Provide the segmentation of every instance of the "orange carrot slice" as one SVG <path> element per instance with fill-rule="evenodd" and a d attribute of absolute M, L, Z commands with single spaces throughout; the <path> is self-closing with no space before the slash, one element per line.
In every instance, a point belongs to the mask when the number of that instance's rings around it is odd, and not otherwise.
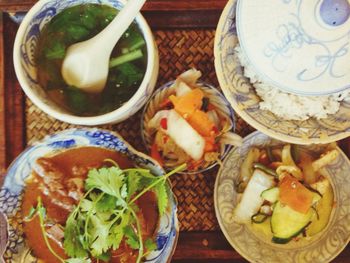
<path fill-rule="evenodd" d="M 209 119 L 208 115 L 204 112 L 199 110 L 195 110 L 189 117 L 187 120 L 192 127 L 201 135 L 204 137 L 211 137 L 215 136 L 216 130 L 217 130 L 215 124 Z"/>
<path fill-rule="evenodd" d="M 217 130 L 215 125 L 213 121 L 211 121 L 206 113 L 200 110 L 202 104 L 202 100 L 205 94 L 201 90 L 197 88 L 192 90 L 184 95 L 177 98 L 175 95 L 170 96 L 169 98 L 174 105 L 175 111 L 180 114 L 183 118 L 187 120 L 190 125 L 203 137 L 215 137 Z"/>
<path fill-rule="evenodd" d="M 170 96 L 169 98 L 174 105 L 175 109 L 180 115 L 186 119 L 189 116 L 197 109 L 200 109 L 202 106 L 202 100 L 204 96 L 204 94 L 201 90 L 197 88 L 198 89 L 193 89 L 193 90 L 180 97 L 176 97 L 175 95 Z"/>
<path fill-rule="evenodd" d="M 215 137 L 207 137 L 203 138 L 205 139 L 205 146 L 204 151 L 207 152 L 212 152 L 217 151 L 218 146 L 215 141 Z"/>
<path fill-rule="evenodd" d="M 306 214 L 309 210 L 312 204 L 313 197 L 313 193 L 309 190 L 294 177 L 290 175 L 286 175 L 281 181 L 279 186 L 280 190 L 280 202 L 285 205 L 287 205 L 294 210 L 298 212 Z"/>

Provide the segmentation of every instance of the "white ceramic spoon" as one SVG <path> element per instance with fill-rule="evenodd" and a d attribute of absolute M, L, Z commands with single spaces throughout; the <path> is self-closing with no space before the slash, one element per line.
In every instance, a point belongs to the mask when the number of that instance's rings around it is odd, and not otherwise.
<path fill-rule="evenodd" d="M 109 61 L 111 53 L 115 45 L 136 17 L 146 0 L 129 0 L 127 3 L 107 27 L 94 37 L 88 40 L 74 44 L 68 48 L 62 65 L 61 72 L 63 77 L 67 84 L 82 89 L 87 92 L 94 93 L 99 93 L 104 89 L 108 75 L 109 67 Z"/>

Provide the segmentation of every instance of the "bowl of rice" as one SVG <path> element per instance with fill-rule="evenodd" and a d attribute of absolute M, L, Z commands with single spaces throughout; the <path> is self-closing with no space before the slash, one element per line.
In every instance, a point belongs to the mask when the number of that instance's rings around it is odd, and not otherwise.
<path fill-rule="evenodd" d="M 257 74 L 242 50 L 240 46 L 237 34 L 236 19 L 236 10 L 237 0 L 230 0 L 227 4 L 222 14 L 217 28 L 214 47 L 215 66 L 220 85 L 224 94 L 234 109 L 245 121 L 258 130 L 274 138 L 291 143 L 303 144 L 320 143 L 327 143 L 345 138 L 350 135 L 350 91 L 346 90 L 341 92 L 328 95 L 318 96 L 310 96 L 293 94 L 283 91 L 276 87 L 265 83 L 261 77 Z"/>

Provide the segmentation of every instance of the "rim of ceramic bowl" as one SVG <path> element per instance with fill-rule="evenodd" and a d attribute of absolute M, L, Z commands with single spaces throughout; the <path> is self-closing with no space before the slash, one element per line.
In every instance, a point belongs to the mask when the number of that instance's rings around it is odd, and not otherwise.
<path fill-rule="evenodd" d="M 100 131 L 108 133 L 113 135 L 119 139 L 132 153 L 142 158 L 150 161 L 157 166 L 157 169 L 164 174 L 166 174 L 166 172 L 162 166 L 155 160 L 150 156 L 144 153 L 137 150 L 122 137 L 118 132 L 102 128 L 84 127 L 80 128 L 73 128 L 67 129 L 60 131 L 55 132 L 47 135 L 33 144 L 26 147 L 11 163 L 8 167 L 6 172 L 5 179 L 8 172 L 19 162 L 21 157 L 29 151 L 30 151 L 37 145 L 44 144 L 48 140 L 57 136 L 74 133 L 72 132 L 76 131 L 89 131 L 91 132 L 96 131 Z M 178 202 L 177 198 L 172 189 L 172 184 L 168 177 L 167 182 L 171 191 L 171 195 L 173 196 L 174 204 L 174 209 L 173 207 L 174 215 L 174 221 L 173 223 L 175 231 L 174 244 L 171 249 L 168 257 L 166 262 L 170 262 L 175 252 L 177 245 L 180 233 L 179 229 L 178 210 Z M 99 147 L 107 149 L 106 147 L 101 146 Z M 1 190 L 4 186 L 3 184 L 0 188 Z M 93 147 L 98 147 L 97 145 Z M 60 151 L 61 149 L 57 150 Z"/>
<path fill-rule="evenodd" d="M 303 145 L 316 144 L 325 144 L 340 140 L 350 136 L 350 131 L 345 131 L 334 135 L 309 138 L 298 137 L 285 134 L 269 128 L 270 127 L 265 126 L 253 118 L 244 111 L 233 97 L 227 86 L 223 72 L 221 57 L 222 51 L 219 44 L 221 40 L 225 25 L 226 25 L 228 16 L 231 10 L 238 1 L 239 0 L 229 0 L 226 5 L 221 15 L 216 31 L 214 43 L 214 59 L 215 69 L 218 79 L 219 83 L 226 98 L 234 109 L 237 114 L 246 122 L 257 130 L 258 130 L 276 139 L 290 143 Z"/>
<path fill-rule="evenodd" d="M 220 180 L 224 171 L 224 166 L 222 166 L 218 172 L 215 182 L 214 187 L 214 204 L 215 214 L 219 224 L 220 228 L 224 235 L 226 239 L 235 250 L 243 257 L 248 261 L 255 262 L 253 257 L 243 249 L 245 248 L 241 246 L 238 246 L 234 239 L 227 228 L 228 223 L 224 223 L 222 212 L 222 208 L 220 209 L 219 200 L 218 202 Z M 250 145 L 250 141 L 255 137 L 263 136 L 267 138 L 266 140 L 274 141 L 282 145 L 288 144 L 289 143 L 274 138 L 259 131 L 255 131 L 244 138 L 243 144 L 248 143 L 252 148 L 252 145 Z M 313 241 L 309 245 L 308 241 L 305 245 L 307 247 L 318 240 L 318 238 L 325 236 L 327 232 L 331 230 L 330 225 L 331 221 L 335 222 L 336 210 L 334 207 L 326 227 L 319 233 L 315 237 Z M 342 245 L 338 247 L 337 252 L 332 255 L 327 262 L 330 262 L 336 258 L 345 248 L 348 244 L 350 240 L 350 236 L 348 236 L 346 240 L 343 241 Z M 336 193 L 340 191 L 336 189 L 335 179 L 330 178 L 330 182 L 332 186 L 334 193 L 334 198 L 341 198 Z M 337 146 L 336 150 L 337 149 L 344 160 L 346 160 L 350 165 L 350 162 L 348 158 L 342 150 Z M 240 150 L 236 148 L 231 150 L 224 162 L 236 151 Z M 287 256 L 288 250 L 298 250 L 298 246 L 297 248 L 284 248 Z M 252 229 L 248 228 L 246 231 L 253 234 Z M 256 238 L 262 242 L 262 235 Z M 341 206 L 338 206 L 337 210 L 341 210 Z M 303 145 L 304 148 L 312 145 Z M 270 262 L 268 260 L 261 262 Z M 322 147 L 322 145 L 318 144 L 313 144 L 318 145 Z M 279 244 L 275 244 L 276 248 Z M 257 146 L 259 147 L 259 143 Z"/>
<path fill-rule="evenodd" d="M 158 94 L 167 89 L 171 89 L 176 80 L 171 80 L 163 85 L 155 91 L 147 102 L 145 106 L 142 111 L 141 115 L 140 126 L 142 141 L 148 153 L 150 152 L 150 146 L 145 137 L 146 132 L 145 125 L 145 120 L 146 113 L 151 103 L 155 98 Z M 236 128 L 235 118 L 235 114 L 233 108 L 231 107 L 229 102 L 221 92 L 215 87 L 213 85 L 203 81 L 197 81 L 196 84 L 200 87 L 214 92 L 225 104 L 226 109 L 229 111 L 229 121 L 231 122 L 232 126 L 229 131 L 234 132 Z M 218 165 L 218 161 L 216 161 L 209 166 L 204 168 L 197 171 L 186 170 L 178 173 L 181 174 L 196 174 L 204 172 L 209 170 Z M 220 158 L 222 161 L 232 149 L 235 146 L 231 145 L 225 145 L 224 154 Z M 164 167 L 165 170 L 171 170 L 171 168 Z"/>
<path fill-rule="evenodd" d="M 24 70 L 21 64 L 20 52 L 24 34 L 33 18 L 37 13 L 48 1 L 46 0 L 39 0 L 28 12 L 20 25 L 15 38 L 13 53 L 13 59 L 15 72 L 21 87 L 25 93 L 35 105 L 49 115 L 61 121 L 78 125 L 87 125 L 89 126 L 120 122 L 126 119 L 125 115 L 127 115 L 135 106 L 141 108 L 138 102 L 142 97 L 144 92 L 149 88 L 151 92 L 154 89 L 158 75 L 159 69 L 159 56 L 157 47 L 150 27 L 140 12 L 135 19 L 142 32 L 146 42 L 147 50 L 147 65 L 145 74 L 141 83 L 135 94 L 125 103 L 118 108 L 108 113 L 102 115 L 87 117 L 83 117 L 72 114 L 66 111 L 58 111 L 49 106 L 32 91 L 32 89 L 28 83 Z M 124 0 L 118 0 L 124 5 L 127 2 Z"/>

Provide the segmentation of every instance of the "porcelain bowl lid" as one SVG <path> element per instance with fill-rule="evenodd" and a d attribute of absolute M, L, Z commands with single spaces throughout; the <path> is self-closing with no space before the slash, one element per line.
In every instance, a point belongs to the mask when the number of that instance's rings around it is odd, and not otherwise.
<path fill-rule="evenodd" d="M 325 95 L 337 93 L 350 88 L 350 18 L 350 6 L 348 0 L 238 0 L 237 7 L 237 28 L 238 36 L 242 50 L 257 74 L 265 83 L 285 91 L 301 95 Z"/>

